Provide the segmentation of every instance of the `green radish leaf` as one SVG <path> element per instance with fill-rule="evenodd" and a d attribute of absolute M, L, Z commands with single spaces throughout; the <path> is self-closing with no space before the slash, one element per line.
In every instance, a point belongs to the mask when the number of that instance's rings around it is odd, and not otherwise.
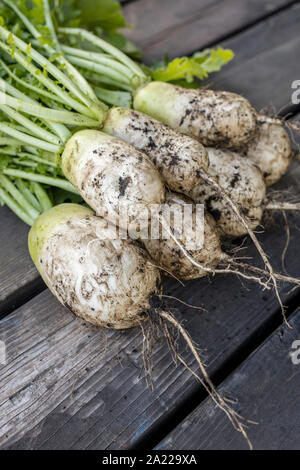
<path fill-rule="evenodd" d="M 121 5 L 116 0 L 85 0 L 84 2 L 80 0 L 58 0 L 59 8 L 56 8 L 55 14 L 60 26 L 75 27 L 81 27 L 90 30 L 122 51 L 126 54 L 137 60 L 141 59 L 141 51 L 137 46 L 117 30 L 121 28 L 128 28 L 125 18 L 122 13 Z M 79 46 L 80 48 L 80 38 L 78 38 Z"/>
<path fill-rule="evenodd" d="M 112 0 L 60 0 L 58 2 L 61 12 L 59 20 L 65 25 L 73 25 L 82 26 L 91 29 L 98 27 L 102 28 L 105 32 L 110 32 L 127 26 L 119 2 Z"/>
<path fill-rule="evenodd" d="M 170 82 L 179 82 L 182 86 L 185 81 L 185 86 L 192 86 L 196 84 L 195 79 L 204 80 L 211 73 L 219 71 L 225 65 L 233 59 L 234 53 L 228 49 L 219 48 L 214 50 L 209 49 L 196 53 L 191 57 L 182 57 L 169 61 L 167 57 L 164 61 L 156 63 L 151 67 L 147 67 L 146 69 L 153 79 L 157 81 Z"/>

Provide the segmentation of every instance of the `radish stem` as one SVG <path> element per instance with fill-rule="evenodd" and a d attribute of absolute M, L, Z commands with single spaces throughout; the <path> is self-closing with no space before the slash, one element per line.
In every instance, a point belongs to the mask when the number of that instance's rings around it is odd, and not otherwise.
<path fill-rule="evenodd" d="M 0 175 L 0 183 L 3 188 L 7 191 L 23 209 L 33 220 L 39 216 L 39 212 L 33 207 L 32 206 L 23 195 L 6 176 L 2 175 Z"/>
<path fill-rule="evenodd" d="M 27 224 L 27 225 L 32 226 L 34 222 L 34 219 L 29 216 L 16 202 L 2 187 L 0 183 L 0 198 L 21 220 Z"/>
<path fill-rule="evenodd" d="M 71 193 L 78 195 L 78 192 L 72 184 L 64 179 L 51 177 L 46 176 L 32 173 L 28 173 L 23 171 L 11 169 L 4 169 L 3 172 L 4 175 L 12 176 L 16 178 L 19 178 L 30 181 L 48 185 L 63 189 Z"/>

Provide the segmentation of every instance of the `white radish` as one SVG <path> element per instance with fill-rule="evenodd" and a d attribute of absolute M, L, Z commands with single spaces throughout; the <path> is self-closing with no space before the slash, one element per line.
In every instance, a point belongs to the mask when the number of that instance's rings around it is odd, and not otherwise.
<path fill-rule="evenodd" d="M 184 280 L 197 279 L 208 275 L 225 274 L 233 274 L 245 279 L 258 283 L 265 289 L 269 289 L 267 281 L 269 277 L 268 272 L 245 263 L 241 263 L 233 257 L 222 250 L 220 234 L 213 217 L 207 212 L 203 213 L 200 220 L 198 209 L 192 200 L 180 194 L 169 192 L 166 196 L 166 200 L 162 207 L 161 215 L 165 222 L 163 231 L 159 237 L 149 236 L 145 237 L 141 236 L 143 242 L 149 254 L 165 275 Z M 300 280 L 275 274 L 276 279 L 299 285 Z M 182 221 L 184 221 L 184 229 L 182 230 Z M 182 219 L 178 214 L 183 214 Z M 189 211 L 185 210 L 188 205 Z"/>
<path fill-rule="evenodd" d="M 160 82 L 152 82 L 137 90 L 134 99 L 134 108 L 151 116 L 168 125 L 177 131 L 195 138 L 205 145 L 226 148 L 241 148 L 253 138 L 257 129 L 257 115 L 255 110 L 246 99 L 239 95 L 233 93 L 203 89 L 199 90 L 182 88 L 171 84 Z"/>
<path fill-rule="evenodd" d="M 142 240 L 152 259 L 162 268 L 165 273 L 184 280 L 199 278 L 207 276 L 209 272 L 213 271 L 223 258 L 223 253 L 221 247 L 221 243 L 216 224 L 212 216 L 206 212 L 201 221 L 205 226 L 200 228 L 203 230 L 203 246 L 196 247 L 198 243 L 197 238 L 200 234 L 196 232 L 197 228 L 196 223 L 196 207 L 193 201 L 182 195 L 170 192 L 167 192 L 165 204 L 162 207 L 162 217 L 166 220 L 170 221 L 170 230 L 178 239 L 180 243 L 186 248 L 195 245 L 194 249 L 189 251 L 195 262 L 209 269 L 207 270 L 202 269 L 190 261 L 179 247 L 177 243 L 166 233 L 158 239 L 152 238 Z M 170 209 L 177 207 L 182 207 L 182 214 L 184 214 L 184 231 L 179 226 L 180 232 L 178 235 L 175 224 L 176 216 L 172 218 L 169 217 Z M 184 213 L 184 205 L 189 205 L 192 210 Z"/>
<path fill-rule="evenodd" d="M 228 150 L 223 150 L 212 148 L 207 148 L 210 162 L 210 166 L 208 171 L 211 176 L 231 197 L 234 202 L 241 210 L 250 228 L 254 230 L 261 222 L 264 210 L 264 204 L 266 197 L 266 186 L 261 171 L 254 163 L 235 153 Z M 205 203 L 208 209 L 213 215 L 223 235 L 235 237 L 246 235 L 247 231 L 236 217 L 232 210 L 212 186 L 211 186 L 204 181 L 196 186 L 189 195 L 196 203 Z"/>
<path fill-rule="evenodd" d="M 168 188 L 176 192 L 184 193 L 191 190 L 197 183 L 199 179 L 198 174 L 199 167 L 205 170 L 208 168 L 208 159 L 207 152 L 201 143 L 183 134 L 179 134 L 169 127 L 157 121 L 142 113 L 133 110 L 122 108 L 113 108 L 109 112 L 103 128 L 104 132 L 114 136 L 132 145 L 139 150 L 147 154 L 158 170 Z"/>
<path fill-rule="evenodd" d="M 288 168 L 292 158 L 292 151 L 290 139 L 287 132 L 280 122 L 274 122 L 274 120 L 265 116 L 260 116 L 259 119 L 258 130 L 258 134 L 254 141 L 250 143 L 245 153 L 246 157 L 253 161 L 261 170 L 267 186 L 273 185 L 283 177 Z"/>
<path fill-rule="evenodd" d="M 160 307 L 161 283 L 159 271 L 148 259 L 143 249 L 139 247 L 131 240 L 110 240 L 111 227 L 107 228 L 106 222 L 94 216 L 90 210 L 73 204 L 65 204 L 54 208 L 40 216 L 36 221 L 29 235 L 29 245 L 31 256 L 47 285 L 60 302 L 78 316 L 95 325 L 115 329 L 127 329 L 142 324 L 144 320 L 150 319 L 165 335 L 173 352 L 184 365 L 190 369 L 176 350 L 176 344 L 173 338 L 174 332 L 169 326 L 174 327 L 188 345 L 200 368 L 201 374 L 193 373 L 213 399 L 215 404 L 223 410 L 235 425 L 247 437 L 239 417 L 224 400 L 214 386 L 188 333 L 170 312 L 163 311 Z M 150 365 L 146 351 L 144 361 L 146 372 L 151 373 Z M 143 348 L 149 348 L 147 338 Z"/>
<path fill-rule="evenodd" d="M 159 270 L 153 266 L 145 251 L 130 239 L 121 239 L 116 236 L 116 229 L 101 218 L 95 217 L 90 209 L 73 204 L 64 204 L 51 209 L 37 219 L 29 234 L 29 250 L 32 258 L 38 270 L 49 288 L 62 304 L 69 308 L 73 313 L 95 325 L 116 329 L 131 328 L 147 318 L 147 312 L 150 308 L 151 299 L 161 294 Z"/>
<path fill-rule="evenodd" d="M 77 189 L 83 198 L 96 213 L 124 228 L 128 227 L 122 225 L 122 216 L 125 212 L 129 216 L 125 220 L 125 224 L 137 219 L 148 220 L 147 214 L 153 205 L 163 203 L 165 196 L 165 188 L 158 172 L 147 156 L 137 150 L 132 146 L 120 140 L 95 130 L 83 130 L 73 135 L 66 145 L 62 158 L 62 168 L 66 177 Z"/>

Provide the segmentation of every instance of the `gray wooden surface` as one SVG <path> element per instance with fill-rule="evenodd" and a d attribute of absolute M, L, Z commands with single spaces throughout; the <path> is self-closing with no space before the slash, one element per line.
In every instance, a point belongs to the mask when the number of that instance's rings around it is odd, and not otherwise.
<path fill-rule="evenodd" d="M 139 329 L 123 332 L 103 331 L 84 323 L 58 304 L 49 292 L 45 291 L 33 298 L 43 287 L 26 253 L 26 236 L 28 229 L 4 209 L 0 209 L 1 235 L 5 249 L 0 251 L 0 312 L 5 313 L 13 309 L 13 298 L 21 307 L 0 321 L 0 339 L 7 344 L 7 365 L 0 368 L 0 448 L 41 449 L 123 449 L 155 446 L 191 412 L 199 407 L 206 396 L 193 377 L 182 366 L 174 367 L 166 345 L 156 343 L 153 361 L 154 391 L 147 387 L 142 373 L 141 347 L 142 337 Z M 237 60 L 220 74 L 214 86 L 241 92 L 252 100 L 260 108 L 274 102 L 278 109 L 290 103 L 290 83 L 300 75 L 299 61 L 294 63 L 297 41 L 298 7 L 288 8 L 292 2 L 283 1 L 259 2 L 220 2 L 204 1 L 199 3 L 192 0 L 186 1 L 185 17 L 182 11 L 182 2 L 160 2 L 163 10 L 155 22 L 151 20 L 157 10 L 155 1 L 141 0 L 126 4 L 125 11 L 133 24 L 133 10 L 139 20 L 135 35 L 146 38 L 146 59 L 163 54 L 165 46 L 170 54 L 189 53 L 223 37 L 234 35 L 221 44 L 234 48 Z M 219 276 L 212 283 L 207 279 L 188 282 L 184 288 L 172 280 L 165 281 L 165 292 L 192 304 L 204 306 L 209 311 L 201 313 L 178 304 L 177 318 L 184 320 L 186 327 L 200 347 L 209 372 L 218 384 L 234 371 L 280 324 L 281 318 L 274 294 L 262 292 L 254 284 L 243 284 L 233 276 Z M 284 219 L 279 215 L 272 223 L 268 222 L 265 233 L 259 237 L 277 269 L 281 268 L 281 254 L 285 244 Z M 300 245 L 299 240 L 300 216 L 292 213 L 289 217 L 291 240 L 286 259 L 287 270 L 293 275 L 299 274 Z M 279 186 L 299 191 L 299 166 L 295 163 Z M 281 289 L 290 315 L 300 304 L 299 291 L 288 293 L 286 285 Z M 236 7 L 237 17 L 221 21 L 223 4 Z M 210 29 L 205 33 L 198 25 L 205 13 Z M 259 263 L 258 256 L 249 242 L 249 251 L 254 263 Z M 231 439 L 232 429 L 224 426 L 224 437 Z M 182 344 L 181 349 L 190 364 L 195 365 Z M 251 24 L 270 15 L 262 24 Z M 176 28 L 185 34 L 175 36 Z M 285 396 L 279 396 L 281 409 Z M 286 10 L 274 12 L 285 6 Z"/>
<path fill-rule="evenodd" d="M 255 449 L 259 450 L 299 450 L 300 442 L 300 310 L 290 318 L 290 329 L 285 325 L 281 327 L 230 376 L 221 386 L 220 390 L 223 396 L 232 400 L 234 409 L 248 419 L 258 424 L 248 424 L 247 433 Z M 232 430 L 229 423 L 220 410 L 215 407 L 211 400 L 207 399 L 159 444 L 156 449 L 196 450 L 223 449 L 247 449 L 247 444 L 242 436 Z"/>
<path fill-rule="evenodd" d="M 29 228 L 21 221 L 7 208 L 0 208 L 0 304 L 0 318 L 22 304 L 29 297 L 33 296 L 40 291 L 42 287 L 42 283 L 29 255 L 27 245 L 27 235 Z"/>
<path fill-rule="evenodd" d="M 271 0 L 267 1 L 255 0 L 190 0 L 186 1 L 168 0 L 140 0 L 129 3 L 125 8 L 128 23 L 136 27 L 129 33 L 129 37 L 140 44 L 145 52 L 146 59 L 150 61 L 161 57 L 166 53 L 172 58 L 178 55 L 190 54 L 199 49 L 221 42 L 223 38 L 235 34 L 256 22 L 261 21 L 281 9 L 298 2 L 287 0 Z"/>

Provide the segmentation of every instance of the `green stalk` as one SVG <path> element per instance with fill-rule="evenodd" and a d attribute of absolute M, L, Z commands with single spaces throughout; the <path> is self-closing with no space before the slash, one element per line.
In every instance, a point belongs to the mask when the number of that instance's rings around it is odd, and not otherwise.
<path fill-rule="evenodd" d="M 30 57 L 37 63 L 46 70 L 52 75 L 75 96 L 85 105 L 88 111 L 92 110 L 93 114 L 89 117 L 95 117 L 103 120 L 103 113 L 99 106 L 96 106 L 94 102 L 83 93 L 81 91 L 69 78 L 47 59 L 39 53 L 32 47 L 30 50 Z M 4 27 L 0 26 L 0 37 L 3 41 L 8 42 L 13 41 L 14 43 L 23 53 L 28 54 L 28 49 L 29 45 L 13 34 L 5 29 Z M 12 51 L 12 55 L 15 56 L 13 49 Z"/>
<path fill-rule="evenodd" d="M 132 102 L 132 96 L 130 93 L 126 92 L 118 91 L 114 91 L 106 89 L 99 87 L 95 87 L 95 91 L 98 97 L 103 101 L 113 106 L 129 108 L 131 108 Z"/>
<path fill-rule="evenodd" d="M 56 110 L 48 108 L 42 106 L 29 103 L 14 98 L 0 91 L 0 102 L 4 103 L 8 106 L 23 112 L 30 115 L 43 119 L 47 119 L 56 123 L 62 123 L 70 125 L 78 126 L 91 127 L 99 127 L 99 121 L 86 117 L 81 114 L 67 111 Z"/>
<path fill-rule="evenodd" d="M 120 73 L 127 78 L 130 83 L 134 75 L 129 69 L 109 55 L 108 54 L 104 54 L 88 51 L 83 50 L 67 46 L 62 46 L 62 51 L 66 53 L 68 58 L 71 57 L 76 57 L 100 64 L 101 65 L 105 65 L 114 69 Z"/>
<path fill-rule="evenodd" d="M 35 170 L 37 168 L 37 164 L 33 162 L 19 161 L 18 158 L 14 158 L 13 161 L 13 163 L 17 165 L 22 167 L 31 168 L 33 170 Z"/>
<path fill-rule="evenodd" d="M 62 142 L 67 142 L 71 136 L 72 135 L 68 128 L 63 124 L 61 124 L 54 122 L 49 121 L 46 123 L 49 129 L 56 133 L 56 134 Z"/>
<path fill-rule="evenodd" d="M 119 90 L 123 90 L 132 93 L 133 90 L 131 86 L 121 83 L 106 76 L 101 76 L 97 74 L 93 73 L 89 71 L 83 71 L 84 76 L 92 83 L 95 84 L 102 86 L 104 85 L 108 85 L 118 89 Z"/>
<path fill-rule="evenodd" d="M 55 164 L 57 167 L 58 162 L 58 158 L 57 154 L 45 151 L 42 152 L 43 155 L 43 159 L 49 163 L 50 165 Z M 34 147 L 28 146 L 24 146 L 24 150 L 30 154 L 32 154 L 37 157 L 40 156 L 40 152 Z"/>
<path fill-rule="evenodd" d="M 29 153 L 25 153 L 21 152 L 22 153 L 18 153 L 18 158 L 27 158 L 33 161 L 34 162 L 43 164 L 49 166 L 53 168 L 57 168 L 58 165 L 57 164 L 47 160 L 43 158 L 38 157 L 35 155 Z"/>
<path fill-rule="evenodd" d="M 58 153 L 63 149 L 59 146 L 43 141 L 25 133 L 19 131 L 11 124 L 3 122 L 0 122 L 0 131 L 11 137 L 15 138 L 21 143 L 30 145 L 39 149 L 45 150 L 52 153 Z"/>
<path fill-rule="evenodd" d="M 22 180 L 18 179 L 16 180 L 16 184 L 19 190 L 32 206 L 40 213 L 41 213 L 41 207 L 37 199 L 36 198 Z"/>
<path fill-rule="evenodd" d="M 90 99 L 96 101 L 96 97 L 92 89 L 88 83 L 81 75 L 63 56 L 58 56 L 57 60 L 60 65 L 64 66 L 67 73 L 70 79 L 72 79 L 79 89 L 83 91 Z M 23 13 L 19 10 L 17 6 L 9 0 L 2 0 L 6 5 L 12 9 L 21 20 L 30 33 L 38 40 L 42 37 L 39 32 Z M 40 40 L 38 45 L 42 45 L 47 52 L 52 55 L 56 52 L 54 48 L 47 44 L 43 44 Z M 47 7 L 44 1 L 44 7 L 46 11 Z M 47 20 L 53 24 L 51 18 Z M 45 16 L 47 14 L 45 10 Z M 52 30 L 52 26 L 50 29 Z"/>
<path fill-rule="evenodd" d="M 32 206 L 23 195 L 7 177 L 3 175 L 0 175 L 0 183 L 1 185 L 15 200 L 33 220 L 39 216 L 39 212 L 33 207 Z"/>
<path fill-rule="evenodd" d="M 32 226 L 35 220 L 31 218 L 15 201 L 0 185 L 0 198 L 17 216 L 25 223 L 30 226 Z"/>
<path fill-rule="evenodd" d="M 57 168 L 58 167 L 57 163 L 55 163 L 44 158 L 41 158 L 31 153 L 22 152 L 18 152 L 17 149 L 13 148 L 0 148 L 0 154 L 15 157 L 14 161 L 18 164 L 22 165 L 23 164 L 29 165 L 33 167 L 34 167 L 38 166 L 30 162 L 23 162 L 19 160 L 22 159 L 28 159 L 32 161 L 33 162 L 42 164 L 53 168 Z"/>
<path fill-rule="evenodd" d="M 62 141 L 55 136 L 46 130 L 37 125 L 18 112 L 5 105 L 0 105 L 0 110 L 1 110 L 12 119 L 31 131 L 35 136 L 55 145 L 60 145 Z"/>
<path fill-rule="evenodd" d="M 60 87 L 51 79 L 43 74 L 41 70 L 35 66 L 35 65 L 28 61 L 28 58 L 21 53 L 13 50 L 13 48 L 0 41 L 0 48 L 7 52 L 9 54 L 26 70 L 41 83 L 47 88 L 62 98 L 65 104 L 65 105 L 69 106 L 82 114 L 86 115 L 92 118 L 96 117 L 99 119 L 103 119 L 103 112 L 97 114 L 97 116 L 87 107 L 79 102 L 73 98 L 65 91 Z M 2 28 L 0 25 L 0 33 Z"/>
<path fill-rule="evenodd" d="M 59 28 L 58 32 L 65 35 L 72 35 L 79 36 L 83 39 L 89 42 L 98 47 L 102 50 L 108 53 L 117 59 L 123 64 L 129 68 L 132 72 L 140 78 L 140 85 L 149 79 L 137 64 L 118 49 L 92 33 L 80 28 Z"/>
<path fill-rule="evenodd" d="M 30 181 L 48 185 L 66 190 L 68 192 L 75 194 L 79 194 L 75 187 L 68 181 L 63 179 L 50 177 L 33 173 L 28 173 L 23 171 L 11 169 L 4 169 L 3 174 L 17 178 L 19 178 Z"/>
<path fill-rule="evenodd" d="M 36 93 L 58 103 L 63 104 L 65 103 L 63 99 L 56 95 L 56 94 L 48 92 L 47 91 L 43 89 L 28 83 L 20 78 L 10 70 L 10 68 L 1 60 L 0 59 L 0 64 L 14 81 L 22 85 L 23 87 L 35 92 Z"/>
<path fill-rule="evenodd" d="M 44 12 L 46 25 L 49 30 L 52 37 L 53 43 L 54 41 L 55 49 L 60 53 L 62 52 L 61 49 L 61 48 L 57 38 L 56 32 L 52 21 L 50 8 L 48 0 L 43 0 L 43 2 Z"/>
<path fill-rule="evenodd" d="M 14 97 L 22 100 L 26 102 L 39 105 L 37 101 L 30 98 L 26 95 L 22 93 L 17 89 L 0 78 L 0 89 L 6 93 L 8 91 L 10 95 Z M 68 140 L 71 134 L 67 128 L 61 124 L 56 123 L 52 123 L 48 120 L 43 122 L 50 128 L 63 142 Z M 6 65 L 3 61 L 0 60 L 0 64 L 9 75 L 14 75 Z"/>
<path fill-rule="evenodd" d="M 33 182 L 32 185 L 36 196 L 41 206 L 42 210 L 42 212 L 44 212 L 52 208 L 53 206 L 52 202 L 51 202 L 49 197 L 48 197 L 47 193 L 39 183 L 35 182 Z"/>
<path fill-rule="evenodd" d="M 1 155 L 14 156 L 16 155 L 17 149 L 13 147 L 8 147 L 10 146 L 6 147 L 0 148 L 0 153 Z"/>
<path fill-rule="evenodd" d="M 130 85 L 130 81 L 123 75 L 114 69 L 110 68 L 109 66 L 103 65 L 99 63 L 84 59 L 74 56 L 68 56 L 67 57 L 70 62 L 74 65 L 76 65 L 90 71 L 107 76 L 121 83 L 126 83 L 124 84 Z"/>
<path fill-rule="evenodd" d="M 0 137 L 0 146 L 7 146 L 16 147 L 16 148 L 20 147 L 21 144 L 22 146 L 22 142 L 21 142 L 16 139 L 4 137 Z"/>

